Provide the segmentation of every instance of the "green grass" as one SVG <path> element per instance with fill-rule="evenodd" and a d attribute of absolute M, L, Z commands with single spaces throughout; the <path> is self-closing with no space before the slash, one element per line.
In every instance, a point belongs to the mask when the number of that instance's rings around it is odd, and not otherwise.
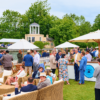
<path fill-rule="evenodd" d="M 64 84 L 63 90 L 63 94 L 64 100 L 95 100 L 94 94 L 94 90 L 95 82 L 87 82 L 86 80 L 84 85 L 78 85 L 78 82 L 76 82 L 73 80 L 69 80 L 70 84 L 71 85 L 66 85 L 66 81 Z"/>
<path fill-rule="evenodd" d="M 78 82 L 77 82 L 73 80 L 69 80 L 70 85 L 66 85 L 66 82 L 64 82 L 63 92 L 63 96 L 64 100 L 95 100 L 94 90 L 95 82 L 93 82 L 85 81 L 85 84 L 83 85 L 78 85 Z M 56 69 L 56 73 L 57 75 L 57 71 Z"/>

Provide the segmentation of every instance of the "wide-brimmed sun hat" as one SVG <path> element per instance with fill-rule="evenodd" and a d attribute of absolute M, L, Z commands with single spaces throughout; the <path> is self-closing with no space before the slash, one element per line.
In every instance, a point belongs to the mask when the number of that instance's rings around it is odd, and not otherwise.
<path fill-rule="evenodd" d="M 46 67 L 46 70 L 51 70 L 51 68 L 50 67 Z"/>
<path fill-rule="evenodd" d="M 40 74 L 40 78 L 41 76 L 45 76 L 46 78 L 46 73 L 45 72 L 41 72 Z"/>

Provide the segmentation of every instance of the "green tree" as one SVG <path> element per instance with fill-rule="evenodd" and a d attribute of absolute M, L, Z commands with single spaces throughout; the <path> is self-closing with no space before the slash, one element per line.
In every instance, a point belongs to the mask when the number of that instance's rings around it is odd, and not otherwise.
<path fill-rule="evenodd" d="M 52 19 L 49 13 L 49 12 L 51 8 L 50 9 L 48 2 L 47 4 L 47 0 L 43 1 L 38 1 L 33 4 L 31 4 L 31 8 L 30 6 L 28 12 L 27 10 L 25 14 L 28 19 L 28 25 L 29 25 L 34 22 L 38 23 L 40 26 L 40 31 L 42 35 L 43 33 L 46 37 L 46 34 L 49 34 L 49 30 L 52 26 Z"/>
<path fill-rule="evenodd" d="M 98 31 L 96 30 L 100 29 L 100 14 L 98 14 L 95 19 L 94 22 L 93 26 L 92 27 L 92 31 Z"/>
<path fill-rule="evenodd" d="M 39 47 L 41 49 L 43 49 L 45 45 L 49 45 L 49 43 L 47 42 L 43 43 L 42 41 L 35 41 L 34 44 L 35 45 Z"/>
<path fill-rule="evenodd" d="M 59 19 L 54 23 L 56 23 L 55 27 L 51 28 L 50 31 L 50 38 L 51 36 L 54 40 L 55 45 L 58 45 L 66 41 L 68 41 L 68 40 L 73 38 L 75 34 L 74 35 L 75 29 L 74 31 L 75 27 L 75 24 L 71 18 L 70 19 L 68 18 L 65 18 L 61 19 L 63 20 Z"/>
<path fill-rule="evenodd" d="M 7 10 L 3 12 L 3 17 L 0 18 L 0 29 L 1 39 L 3 37 L 8 38 L 6 37 L 13 38 L 20 38 L 19 26 L 19 22 L 21 17 L 21 14 L 18 12 L 9 10 Z"/>

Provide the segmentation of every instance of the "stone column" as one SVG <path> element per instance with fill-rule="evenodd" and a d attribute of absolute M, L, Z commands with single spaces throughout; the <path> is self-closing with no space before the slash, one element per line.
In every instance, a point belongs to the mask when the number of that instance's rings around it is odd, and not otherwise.
<path fill-rule="evenodd" d="M 38 27 L 38 35 L 39 33 L 39 25 Z"/>
<path fill-rule="evenodd" d="M 34 26 L 32 26 L 32 35 L 34 32 Z"/>
<path fill-rule="evenodd" d="M 35 35 L 36 33 L 36 25 L 35 27 Z"/>
<path fill-rule="evenodd" d="M 31 25 L 30 27 L 30 35 L 31 33 Z"/>

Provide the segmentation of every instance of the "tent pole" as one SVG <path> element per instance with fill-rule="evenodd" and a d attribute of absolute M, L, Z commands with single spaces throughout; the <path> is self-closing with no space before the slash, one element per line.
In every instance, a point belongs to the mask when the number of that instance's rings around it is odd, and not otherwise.
<path fill-rule="evenodd" d="M 98 48 L 99 52 L 98 56 L 100 59 L 100 41 L 98 44 Z"/>

